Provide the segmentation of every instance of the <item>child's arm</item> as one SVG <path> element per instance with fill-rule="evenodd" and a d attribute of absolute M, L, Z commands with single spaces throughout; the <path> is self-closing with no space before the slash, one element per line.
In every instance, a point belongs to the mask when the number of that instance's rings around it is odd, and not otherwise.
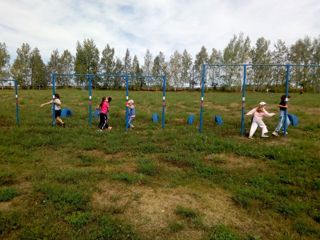
<path fill-rule="evenodd" d="M 279 104 L 278 106 L 282 108 L 288 108 L 288 107 L 287 103 L 286 105 L 283 105 Z"/>
<path fill-rule="evenodd" d="M 253 109 L 249 111 L 246 115 L 249 116 L 249 115 L 253 115 L 256 110 L 256 108 L 253 108 Z"/>
<path fill-rule="evenodd" d="M 268 117 L 271 117 L 275 115 L 275 113 L 269 113 L 268 111 L 264 110 L 264 115 Z"/>
<path fill-rule="evenodd" d="M 46 105 L 52 104 L 52 100 L 46 103 L 41 104 L 40 107 L 42 107 Z"/>

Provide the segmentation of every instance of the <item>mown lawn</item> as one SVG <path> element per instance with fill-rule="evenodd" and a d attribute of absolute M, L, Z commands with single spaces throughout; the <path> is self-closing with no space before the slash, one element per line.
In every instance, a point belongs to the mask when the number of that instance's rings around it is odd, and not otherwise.
<path fill-rule="evenodd" d="M 228 93 L 210 92 L 205 95 L 204 129 L 202 134 L 198 133 L 200 92 L 167 92 L 166 128 L 151 122 L 151 114 L 157 111 L 161 118 L 161 92 L 130 92 L 130 96 L 135 100 L 137 113 L 136 127 L 126 132 L 124 123 L 125 91 L 93 91 L 93 106 L 98 105 L 102 96 L 111 95 L 110 123 L 113 128 L 111 132 L 99 133 L 96 129 L 98 119 L 94 118 L 92 129 L 88 123 L 88 94 L 86 90 L 58 89 L 64 106 L 72 110 L 73 116 L 64 120 L 67 128 L 51 127 L 50 107 L 39 108 L 40 104 L 50 100 L 51 90 L 20 90 L 21 118 L 21 127 L 15 127 L 15 103 L 13 90 L 0 90 L 0 239 L 7 239 L 302 239 L 320 239 L 320 94 L 293 94 L 290 103 L 290 111 L 299 117 L 299 126 L 289 128 L 287 137 L 261 139 L 257 132 L 254 141 L 240 136 L 241 93 Z M 261 101 L 267 102 L 269 111 L 277 113 L 280 94 L 247 93 L 247 111 Z M 265 120 L 270 132 L 274 130 L 277 120 L 277 116 Z M 225 123 L 221 126 L 214 125 L 213 115 L 221 115 Z M 195 114 L 195 124 L 186 125 L 188 114 Z M 246 132 L 250 126 L 250 118 L 246 117 Z"/>

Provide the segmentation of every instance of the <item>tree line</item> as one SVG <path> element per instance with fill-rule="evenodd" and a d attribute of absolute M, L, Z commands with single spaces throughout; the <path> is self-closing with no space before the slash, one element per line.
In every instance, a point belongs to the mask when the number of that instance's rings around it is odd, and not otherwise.
<path fill-rule="evenodd" d="M 54 49 L 48 62 L 44 63 L 38 48 L 33 48 L 27 43 L 23 43 L 21 47 L 17 49 L 17 55 L 12 64 L 10 64 L 10 57 L 5 43 L 0 43 L 0 79 L 16 79 L 22 88 L 45 88 L 50 85 L 51 73 L 64 74 L 76 73 L 81 74 L 88 74 L 106 73 L 111 75 L 97 77 L 93 80 L 96 87 L 115 89 L 123 87 L 122 79 L 118 76 L 110 76 L 114 74 L 126 73 L 134 76 L 130 78 L 130 87 L 137 89 L 161 86 L 162 79 L 156 76 L 166 75 L 168 87 L 176 89 L 187 88 L 198 88 L 201 80 L 202 64 L 241 64 L 245 63 L 260 64 L 287 64 L 287 63 L 304 65 L 309 64 L 320 65 L 320 36 L 312 39 L 308 36 L 298 40 L 289 47 L 282 39 L 274 43 L 272 51 L 270 41 L 261 37 L 252 45 L 249 37 L 241 33 L 233 37 L 222 51 L 215 48 L 209 50 L 203 46 L 194 58 L 186 49 L 182 52 L 176 51 L 167 59 L 162 51 L 155 56 L 147 49 L 142 65 L 136 55 L 132 56 L 128 48 L 123 59 L 115 55 L 115 49 L 108 44 L 100 53 L 93 39 L 86 39 L 77 43 L 75 57 L 67 49 L 61 53 Z M 270 67 L 256 66 L 247 69 L 248 86 L 257 92 L 267 89 L 277 91 L 283 91 L 285 80 L 285 67 Z M 243 69 L 236 66 L 230 67 L 207 67 L 206 86 L 226 90 L 241 88 Z M 320 68 L 312 67 L 293 67 L 291 70 L 290 83 L 292 87 L 303 86 L 305 90 L 320 91 Z M 87 84 L 85 78 L 75 78 L 58 76 L 56 80 L 58 86 L 64 87 Z"/>

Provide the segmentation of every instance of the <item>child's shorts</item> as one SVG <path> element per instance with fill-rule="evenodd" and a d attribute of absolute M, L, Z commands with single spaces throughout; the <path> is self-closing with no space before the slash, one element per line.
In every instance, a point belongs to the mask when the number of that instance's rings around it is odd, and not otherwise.
<path fill-rule="evenodd" d="M 61 116 L 61 110 L 55 110 L 55 116 L 56 118 Z"/>

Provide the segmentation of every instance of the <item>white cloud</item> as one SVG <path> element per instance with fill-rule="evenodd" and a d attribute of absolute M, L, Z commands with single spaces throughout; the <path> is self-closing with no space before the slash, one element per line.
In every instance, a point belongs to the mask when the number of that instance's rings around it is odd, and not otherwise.
<path fill-rule="evenodd" d="M 94 0 L 90 1 L 80 0 L 51 0 L 47 1 L 37 0 L 1 0 L 0 5 L 0 28 L 1 36 L 0 41 L 6 43 L 12 57 L 14 59 L 16 50 L 23 42 L 27 42 L 33 47 L 38 47 L 44 59 L 48 60 L 51 53 L 56 48 L 61 52 L 65 49 L 69 49 L 75 55 L 76 41 L 81 41 L 85 38 L 92 38 L 101 52 L 108 42 L 116 51 L 116 55 L 123 58 L 126 48 L 130 49 L 131 55 L 136 54 L 142 63 L 146 49 L 150 49 L 154 57 L 160 51 L 164 52 L 167 58 L 176 50 L 182 52 L 185 48 L 194 55 L 199 51 L 202 45 L 206 46 L 209 51 L 212 47 L 222 50 L 227 44 L 234 34 L 242 32 L 250 37 L 253 45 L 257 38 L 262 36 L 274 43 L 280 38 L 290 44 L 305 36 L 318 37 L 320 33 L 320 26 L 317 22 L 317 18 L 320 14 L 320 2 L 316 0 L 241 0 L 200 0 L 196 1 L 188 0 L 125 0 L 121 1 L 111 0 Z"/>

